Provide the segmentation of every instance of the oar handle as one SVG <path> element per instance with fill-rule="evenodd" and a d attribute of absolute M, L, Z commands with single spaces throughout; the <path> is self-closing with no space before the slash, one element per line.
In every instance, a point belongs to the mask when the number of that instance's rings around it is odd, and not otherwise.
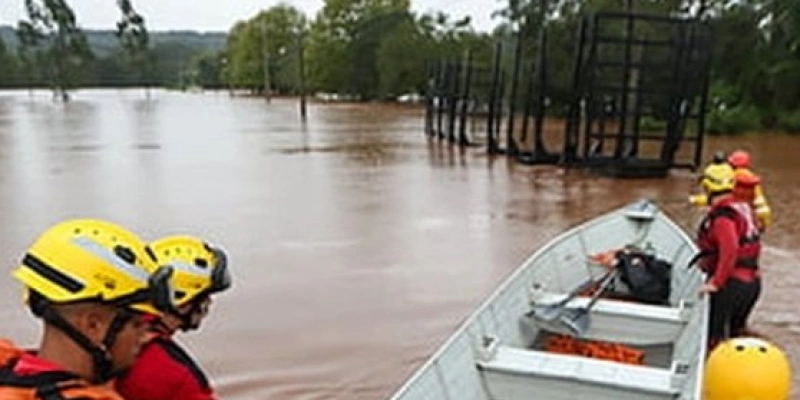
<path fill-rule="evenodd" d="M 606 281 L 613 272 L 613 270 L 609 270 L 599 279 L 589 279 L 583 283 L 581 285 L 571 292 L 563 299 L 555 304 L 561 306 L 565 305 L 578 296 L 593 287 Z"/>
<path fill-rule="evenodd" d="M 617 268 L 611 270 L 604 276 L 600 286 L 594 294 L 585 308 L 587 311 L 594 305 L 616 276 L 618 275 L 619 271 Z"/>

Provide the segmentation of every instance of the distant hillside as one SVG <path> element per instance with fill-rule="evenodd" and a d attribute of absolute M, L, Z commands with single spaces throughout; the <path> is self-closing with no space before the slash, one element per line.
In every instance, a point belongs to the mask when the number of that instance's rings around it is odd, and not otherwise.
<path fill-rule="evenodd" d="M 177 46 L 187 49 L 192 53 L 216 52 L 224 48 L 227 33 L 221 32 L 213 32 L 203 33 L 191 31 L 150 31 L 151 45 L 155 47 L 169 47 L 173 48 Z M 119 49 L 119 43 L 113 31 L 109 30 L 84 30 L 88 41 L 96 56 L 100 58 L 107 57 Z M 15 48 L 18 42 L 14 29 L 9 26 L 0 26 L 0 37 L 8 47 Z"/>

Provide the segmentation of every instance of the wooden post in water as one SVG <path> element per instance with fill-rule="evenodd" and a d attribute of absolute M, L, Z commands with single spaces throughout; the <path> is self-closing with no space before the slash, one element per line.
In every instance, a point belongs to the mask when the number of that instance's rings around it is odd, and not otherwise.
<path fill-rule="evenodd" d="M 299 70 L 300 112 L 301 119 L 304 123 L 307 119 L 307 111 L 306 100 L 305 79 L 304 54 L 304 34 L 302 31 L 299 35 L 298 56 Z"/>
<path fill-rule="evenodd" d="M 263 68 L 263 74 L 264 94 L 266 102 L 270 102 L 271 96 L 269 66 L 269 55 L 267 43 L 266 24 L 266 19 L 262 18 L 261 24 L 262 42 Z"/>
<path fill-rule="evenodd" d="M 509 156 L 518 157 L 519 150 L 514 129 L 514 121 L 517 103 L 517 93 L 523 45 L 523 33 L 527 26 L 527 21 L 517 23 L 517 40 L 515 46 L 511 82 L 509 106 L 509 114 L 507 126 L 507 133 L 506 147 Z"/>

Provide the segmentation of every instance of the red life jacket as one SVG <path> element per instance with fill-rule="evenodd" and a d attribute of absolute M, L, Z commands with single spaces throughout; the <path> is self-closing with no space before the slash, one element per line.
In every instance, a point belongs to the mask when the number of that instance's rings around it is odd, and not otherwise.
<path fill-rule="evenodd" d="M 0 399 L 5 400 L 124 400 L 117 393 L 106 387 L 91 385 L 77 375 L 64 371 L 46 371 L 29 375 L 23 375 L 15 372 L 15 366 L 23 355 L 23 351 L 6 340 L 0 339 Z"/>
<path fill-rule="evenodd" d="M 756 222 L 755 215 L 750 205 L 745 203 L 732 201 L 723 203 L 713 206 L 700 224 L 697 237 L 697 242 L 701 252 L 697 256 L 703 260 L 701 266 L 708 274 L 713 274 L 717 264 L 718 252 L 712 234 L 713 223 L 718 218 L 728 218 L 734 222 L 738 239 L 739 248 L 734 268 L 740 268 L 753 270 L 758 269 L 758 259 L 761 251 L 760 230 Z"/>

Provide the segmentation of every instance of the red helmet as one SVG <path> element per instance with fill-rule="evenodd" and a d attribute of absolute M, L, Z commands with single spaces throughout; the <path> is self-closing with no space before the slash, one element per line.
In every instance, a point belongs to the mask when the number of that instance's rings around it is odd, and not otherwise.
<path fill-rule="evenodd" d="M 728 161 L 730 165 L 734 168 L 751 168 L 751 158 L 749 153 L 745 151 L 741 150 L 737 150 L 730 154 Z"/>

